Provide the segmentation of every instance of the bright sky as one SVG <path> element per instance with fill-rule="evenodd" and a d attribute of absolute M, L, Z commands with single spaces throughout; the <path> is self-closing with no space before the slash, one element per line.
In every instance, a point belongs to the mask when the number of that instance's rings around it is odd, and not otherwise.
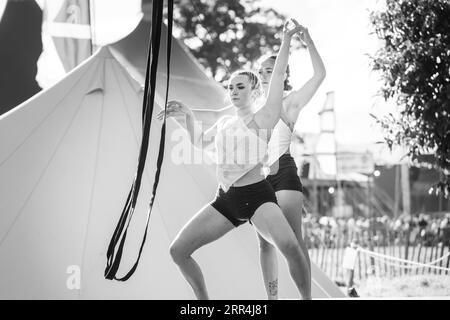
<path fill-rule="evenodd" d="M 7 2 L 7 0 L 0 0 L 0 20 L 1 22 L 1 18 Z"/>
<path fill-rule="evenodd" d="M 366 54 L 373 54 L 376 50 L 378 42 L 374 35 L 369 35 L 371 31 L 369 17 L 369 9 L 373 9 L 377 1 L 369 0 L 347 0 L 343 1 L 325 0 L 304 0 L 300 1 L 282 0 L 260 0 L 263 4 L 274 7 L 283 13 L 298 20 L 302 24 L 308 28 L 326 67 L 327 77 L 316 95 L 305 109 L 301 113 L 298 125 L 299 131 L 310 131 L 317 132 L 319 127 L 319 120 L 317 113 L 323 105 L 326 92 L 335 91 L 335 106 L 337 121 L 337 140 L 345 144 L 368 144 L 375 141 L 380 141 L 381 137 L 374 122 L 369 113 L 378 115 L 383 114 L 392 107 L 387 105 L 383 100 L 374 96 L 381 85 L 377 80 L 378 76 L 370 71 L 369 60 Z M 309 57 L 305 51 L 293 53 L 290 60 L 292 72 L 292 83 L 299 87 L 312 73 Z"/>
<path fill-rule="evenodd" d="M 370 146 L 373 142 L 382 140 L 377 128 L 369 113 L 382 114 L 388 110 L 393 112 L 382 99 L 374 97 L 380 85 L 377 81 L 377 76 L 370 71 L 369 60 L 366 54 L 373 54 L 377 47 L 377 39 L 370 34 L 369 10 L 379 1 L 367 0 L 346 0 L 342 1 L 328 0 L 304 0 L 300 1 L 284 0 L 261 0 L 262 4 L 268 6 L 297 19 L 300 23 L 309 28 L 312 37 L 324 61 L 327 71 L 327 77 L 318 92 L 301 114 L 298 124 L 298 130 L 302 132 L 318 132 L 320 127 L 317 112 L 321 109 L 325 99 L 326 92 L 335 91 L 335 107 L 337 119 L 337 138 L 340 143 L 352 145 Z M 95 33 L 96 43 L 105 44 L 113 42 L 123 37 L 133 29 L 140 17 L 140 0 L 127 0 L 126 4 L 121 0 L 94 0 L 93 18 L 96 23 Z M 300 87 L 312 74 L 312 69 L 307 51 L 301 50 L 293 53 L 290 60 L 291 70 L 291 82 L 294 87 Z M 0 14 L 6 1 L 0 0 Z M 37 0 L 41 4 L 45 0 Z"/>

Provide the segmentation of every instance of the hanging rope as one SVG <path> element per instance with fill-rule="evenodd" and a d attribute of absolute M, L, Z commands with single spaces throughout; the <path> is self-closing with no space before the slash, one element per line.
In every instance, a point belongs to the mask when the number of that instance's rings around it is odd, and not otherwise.
<path fill-rule="evenodd" d="M 159 180 L 164 152 L 166 126 L 165 117 L 162 126 L 157 165 L 150 204 L 146 223 L 146 227 L 137 258 L 135 263 L 125 276 L 121 278 L 116 277 L 122 256 L 128 229 L 136 204 L 146 160 L 148 148 L 150 131 L 154 105 L 154 101 L 156 86 L 156 79 L 162 27 L 163 21 L 163 1 L 153 1 L 152 24 L 151 40 L 149 48 L 146 73 L 142 119 L 143 123 L 142 138 L 138 162 L 138 168 L 121 216 L 109 244 L 107 254 L 107 264 L 104 275 L 106 279 L 124 281 L 130 278 L 137 268 L 146 239 L 149 222 Z M 171 48 L 173 15 L 173 0 L 168 0 L 168 23 L 167 46 L 167 77 L 164 110 L 167 103 L 169 86 Z"/>

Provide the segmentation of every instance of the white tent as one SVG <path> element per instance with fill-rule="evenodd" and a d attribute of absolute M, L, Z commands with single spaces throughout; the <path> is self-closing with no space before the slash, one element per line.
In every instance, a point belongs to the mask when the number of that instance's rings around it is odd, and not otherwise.
<path fill-rule="evenodd" d="M 141 132 L 142 87 L 137 78 L 145 61 L 149 25 L 142 22 L 133 33 L 118 43 L 104 47 L 54 86 L 42 92 L 0 117 L 0 299 L 30 298 L 49 299 L 192 299 L 194 295 L 169 256 L 168 247 L 178 231 L 196 211 L 213 198 L 216 186 L 214 171 L 211 166 L 195 164 L 175 164 L 172 160 L 172 151 L 177 142 L 172 135 L 177 126 L 173 121 L 169 122 L 165 158 L 155 204 L 151 217 L 149 232 L 139 267 L 131 279 L 126 282 L 110 281 L 103 278 L 108 243 L 120 215 L 135 172 Z M 195 255 L 203 269 L 211 299 L 265 299 L 265 292 L 260 271 L 256 236 L 247 224 L 212 244 L 200 249 Z M 208 78 L 176 40 L 173 46 L 170 97 L 182 99 L 196 106 L 219 106 L 224 101 L 217 101 L 217 97 L 225 97 L 222 88 Z M 160 123 L 155 119 L 152 127 L 148 160 L 136 209 L 131 226 L 119 275 L 123 274 L 134 262 L 143 232 L 153 180 L 159 137 Z M 317 267 L 313 266 L 313 297 L 343 297 L 342 293 Z M 280 298 L 299 298 L 298 292 L 289 276 L 284 259 L 280 257 Z M 80 288 L 70 286 L 73 273 L 78 267 L 81 275 Z M 160 76 L 160 85 L 157 90 L 160 99 L 164 89 L 164 76 Z M 161 66 L 164 73 L 165 56 L 161 55 Z"/>

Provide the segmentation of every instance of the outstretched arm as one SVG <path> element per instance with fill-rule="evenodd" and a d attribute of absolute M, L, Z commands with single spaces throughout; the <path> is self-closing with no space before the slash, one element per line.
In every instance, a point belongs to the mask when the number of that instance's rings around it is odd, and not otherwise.
<path fill-rule="evenodd" d="M 276 59 L 270 81 L 266 103 L 255 115 L 255 121 L 260 128 L 272 129 L 280 118 L 282 104 L 284 81 L 284 77 L 288 62 L 290 45 L 292 36 L 300 30 L 300 26 L 296 21 L 292 19 L 296 27 L 289 29 L 289 21 L 284 25 L 283 38 L 279 52 Z"/>
<path fill-rule="evenodd" d="M 205 130 L 197 119 L 192 110 L 180 101 L 172 100 L 167 103 L 166 113 L 168 118 L 170 117 L 175 118 L 180 125 L 184 127 L 188 133 L 190 138 L 191 143 L 195 146 L 200 148 L 204 148 L 213 142 L 211 139 L 205 139 L 205 136 L 211 136 L 211 135 L 215 129 L 215 123 L 209 126 L 208 125 L 209 129 Z M 183 121 L 180 120 L 184 117 L 186 126 L 183 126 Z M 162 113 L 162 118 L 164 115 L 164 110 Z"/>
<path fill-rule="evenodd" d="M 302 39 L 307 45 L 311 60 L 314 72 L 314 75 L 307 81 L 303 87 L 290 93 L 284 100 L 285 106 L 285 115 L 288 121 L 292 123 L 295 123 L 301 110 L 311 99 L 314 95 L 326 76 L 326 72 L 324 64 L 316 48 L 307 28 L 303 28 L 302 33 Z"/>
<path fill-rule="evenodd" d="M 230 115 L 234 114 L 233 106 L 230 105 L 223 108 L 217 110 L 207 109 L 191 109 L 194 114 L 196 119 L 201 122 L 204 126 L 210 127 L 216 123 L 219 119 L 226 115 Z"/>
<path fill-rule="evenodd" d="M 209 128 L 213 126 L 219 119 L 225 115 L 232 115 L 234 112 L 232 105 L 219 109 L 197 109 L 189 108 L 194 115 L 196 120 L 200 123 L 202 128 Z M 184 119 L 185 114 L 178 111 L 178 109 L 167 110 L 167 116 L 173 117 L 181 126 L 185 128 Z M 164 116 L 164 109 L 158 113 L 157 118 L 160 120 L 162 120 Z"/>

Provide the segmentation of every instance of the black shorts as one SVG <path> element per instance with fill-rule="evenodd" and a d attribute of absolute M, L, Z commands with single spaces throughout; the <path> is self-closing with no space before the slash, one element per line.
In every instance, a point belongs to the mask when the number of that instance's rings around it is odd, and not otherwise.
<path fill-rule="evenodd" d="M 277 173 L 272 175 L 268 175 L 266 179 L 271 185 L 275 191 L 275 192 L 283 190 L 292 190 L 296 191 L 303 192 L 303 187 L 300 179 L 297 172 L 297 167 L 295 162 L 293 158 L 290 154 L 283 154 L 279 159 L 279 168 Z"/>
<path fill-rule="evenodd" d="M 250 220 L 258 208 L 263 204 L 269 202 L 277 203 L 275 192 L 271 186 L 266 180 L 262 180 L 262 181 L 249 185 L 238 187 L 230 187 L 227 192 L 220 188 L 217 193 L 214 201 L 209 204 L 213 207 L 229 220 L 236 227 Z"/>

